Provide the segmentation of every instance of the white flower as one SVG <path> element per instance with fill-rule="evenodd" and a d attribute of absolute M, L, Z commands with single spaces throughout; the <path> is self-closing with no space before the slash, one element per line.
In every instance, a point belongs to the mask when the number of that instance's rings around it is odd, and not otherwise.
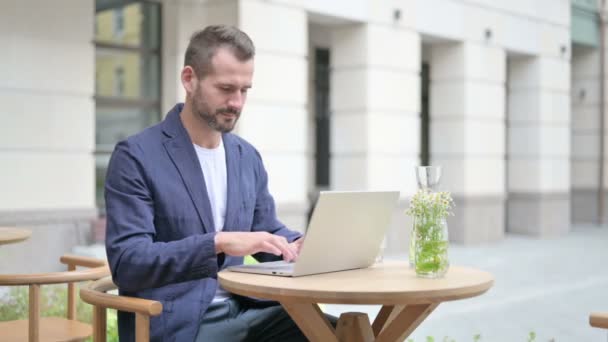
<path fill-rule="evenodd" d="M 421 189 L 415 193 L 410 202 L 410 206 L 405 213 L 411 216 L 422 216 L 445 217 L 449 215 L 453 215 L 452 211 L 451 211 L 454 205 L 450 192 L 431 192 L 427 190 Z"/>

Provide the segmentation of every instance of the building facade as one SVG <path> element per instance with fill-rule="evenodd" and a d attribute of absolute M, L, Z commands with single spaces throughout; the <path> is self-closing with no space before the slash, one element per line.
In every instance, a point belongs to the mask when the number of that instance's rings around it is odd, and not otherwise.
<path fill-rule="evenodd" d="M 601 72 L 604 44 L 596 0 L 194 0 L 131 1 L 107 0 L 12 0 L 0 2 L 0 40 L 8 53 L 0 55 L 1 132 L 0 137 L 0 225 L 30 226 L 35 234 L 25 247 L 47 249 L 50 261 L 74 245 L 89 243 L 103 203 L 101 192 L 107 159 L 116 141 L 158 121 L 176 103 L 185 99 L 179 76 L 190 34 L 209 24 L 237 25 L 251 36 L 257 46 L 255 82 L 236 132 L 261 150 L 281 219 L 293 228 L 303 230 L 318 190 L 401 190 L 402 198 L 385 243 L 389 253 L 405 253 L 411 224 L 403 212 L 409 198 L 416 190 L 414 165 L 429 164 L 443 166 L 442 188 L 452 192 L 456 202 L 455 216 L 449 219 L 451 239 L 459 243 L 495 242 L 510 233 L 549 237 L 567 233 L 573 222 L 597 222 L 601 206 L 604 129 L 599 126 L 604 107 Z M 9 246 L 0 253 L 26 260 L 30 254 Z"/>

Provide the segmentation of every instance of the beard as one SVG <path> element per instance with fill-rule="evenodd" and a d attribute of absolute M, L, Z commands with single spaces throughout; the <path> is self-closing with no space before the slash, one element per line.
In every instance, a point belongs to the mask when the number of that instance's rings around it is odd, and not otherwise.
<path fill-rule="evenodd" d="M 213 110 L 203 98 L 200 94 L 193 97 L 193 108 L 194 114 L 203 120 L 212 129 L 221 133 L 227 133 L 233 130 L 240 116 L 240 111 L 234 108 L 227 107 Z"/>

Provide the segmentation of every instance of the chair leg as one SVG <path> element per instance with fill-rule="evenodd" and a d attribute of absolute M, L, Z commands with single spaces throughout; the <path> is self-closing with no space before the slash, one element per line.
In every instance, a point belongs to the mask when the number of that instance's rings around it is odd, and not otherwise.
<path fill-rule="evenodd" d="M 29 287 L 29 318 L 28 325 L 29 330 L 28 341 L 31 342 L 39 342 L 40 337 L 39 335 L 40 313 L 40 285 L 36 284 L 30 284 Z"/>
<path fill-rule="evenodd" d="M 143 315 L 145 314 L 136 313 L 136 322 L 135 326 L 136 332 L 136 342 L 148 342 L 150 338 L 150 327 L 149 322 L 150 324 L 149 316 Z"/>
<path fill-rule="evenodd" d="M 76 320 L 76 310 L 77 292 L 77 288 L 75 283 L 68 283 L 68 294 L 67 300 L 68 298 L 67 313 L 67 318 L 70 320 Z M 74 271 L 76 270 L 76 266 L 72 264 L 71 264 L 69 265 L 68 266 L 68 271 Z"/>
<path fill-rule="evenodd" d="M 94 306 L 93 311 L 93 322 L 94 320 L 93 329 L 93 342 L 106 342 L 107 316 L 106 312 L 106 308 L 97 306 Z"/>

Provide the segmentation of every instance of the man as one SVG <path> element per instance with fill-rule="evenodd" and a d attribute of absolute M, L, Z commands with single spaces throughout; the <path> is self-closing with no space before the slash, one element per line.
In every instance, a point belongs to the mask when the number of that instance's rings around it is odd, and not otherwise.
<path fill-rule="evenodd" d="M 109 165 L 105 189 L 107 224 L 106 248 L 113 279 L 123 295 L 157 300 L 163 304 L 163 313 L 151 320 L 151 339 L 159 341 L 298 341 L 306 339 L 278 303 L 232 296 L 218 286 L 217 273 L 224 267 L 243 263 L 243 256 L 252 254 L 261 262 L 283 258 L 289 262 L 297 257 L 301 243 L 300 234 L 286 228 L 276 217 L 274 201 L 268 191 L 267 176 L 260 155 L 249 143 L 230 133 L 239 118 L 252 82 L 254 47 L 249 37 L 235 27 L 210 26 L 192 36 L 186 52 L 181 81 L 186 93 L 185 103 L 176 105 L 162 122 L 117 144 Z M 134 339 L 134 316 L 120 312 L 119 317 L 119 333 L 122 341 Z"/>

